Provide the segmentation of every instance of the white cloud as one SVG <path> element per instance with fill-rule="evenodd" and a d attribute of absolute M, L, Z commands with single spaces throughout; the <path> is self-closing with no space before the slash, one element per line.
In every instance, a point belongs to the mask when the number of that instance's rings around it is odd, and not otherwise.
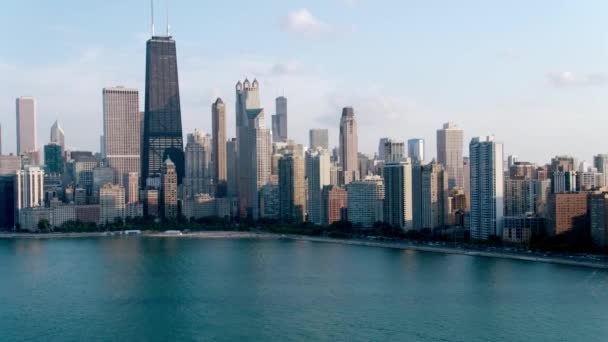
<path fill-rule="evenodd" d="M 577 74 L 573 72 L 567 71 L 563 71 L 559 72 L 551 72 L 547 74 L 547 78 L 549 82 L 553 85 L 557 87 L 577 87 L 600 86 L 608 84 L 608 74 L 599 72 L 586 74 Z"/>
<path fill-rule="evenodd" d="M 331 31 L 331 27 L 313 15 L 308 9 L 303 8 L 301 9 L 295 10 L 287 14 L 282 23 L 283 29 L 290 32 L 310 37 L 315 36 Z"/>

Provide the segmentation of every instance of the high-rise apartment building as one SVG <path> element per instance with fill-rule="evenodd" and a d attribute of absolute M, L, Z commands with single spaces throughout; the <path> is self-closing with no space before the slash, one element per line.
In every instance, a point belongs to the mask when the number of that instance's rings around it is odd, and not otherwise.
<path fill-rule="evenodd" d="M 22 169 L 17 171 L 15 178 L 14 188 L 15 192 L 15 221 L 18 222 L 19 215 L 19 211 L 26 208 L 40 207 L 44 205 L 44 171 L 39 167 L 27 166 Z"/>
<path fill-rule="evenodd" d="M 594 194 L 589 196 L 588 204 L 589 206 L 589 216 L 591 232 L 592 242 L 595 248 L 604 249 L 608 248 L 608 193 L 601 193 L 599 194 Z"/>
<path fill-rule="evenodd" d="M 345 189 L 332 185 L 325 185 L 322 191 L 322 200 L 321 202 L 322 220 L 321 224 L 326 226 L 346 219 L 346 213 L 348 205 L 348 194 Z"/>
<path fill-rule="evenodd" d="M 447 221 L 448 181 L 446 173 L 441 165 L 434 161 L 426 165 L 421 167 L 421 206 L 420 204 L 421 226 L 424 229 L 433 229 L 442 227 L 447 225 Z M 414 216 L 418 213 L 414 212 Z"/>
<path fill-rule="evenodd" d="M 128 204 L 134 204 L 139 202 L 139 176 L 136 172 L 131 172 L 124 175 L 122 184 L 124 185 L 125 193 L 125 202 Z"/>
<path fill-rule="evenodd" d="M 284 142 L 288 140 L 287 110 L 287 99 L 283 96 L 281 96 L 276 98 L 275 102 L 276 106 L 276 114 L 272 116 L 272 128 L 273 142 Z"/>
<path fill-rule="evenodd" d="M 323 223 L 322 201 L 322 193 L 324 186 L 329 185 L 331 180 L 330 177 L 330 171 L 331 165 L 329 152 L 326 150 L 319 147 L 319 148 L 308 150 L 306 153 L 306 177 L 308 181 L 308 212 L 309 214 L 308 221 L 319 225 Z"/>
<path fill-rule="evenodd" d="M 185 197 L 192 198 L 196 195 L 205 193 L 210 195 L 212 182 L 211 158 L 212 154 L 212 142 L 211 136 L 203 134 L 195 128 L 194 134 L 188 134 L 188 141 L 185 152 L 185 175 L 183 183 Z"/>
<path fill-rule="evenodd" d="M 450 190 L 456 187 L 462 188 L 464 184 L 463 175 L 463 153 L 464 135 L 463 130 L 452 123 L 445 123 L 442 129 L 437 130 L 437 162 L 442 165 L 447 172 L 448 176 L 448 185 Z"/>
<path fill-rule="evenodd" d="M 227 174 L 227 196 L 232 198 L 237 197 L 238 193 L 238 180 L 237 163 L 238 159 L 237 144 L 236 138 L 232 138 L 232 139 L 226 142 L 226 158 L 227 166 L 226 164 Z"/>
<path fill-rule="evenodd" d="M 284 222 L 291 222 L 296 223 L 303 222 L 305 218 L 306 206 L 306 191 L 305 178 L 304 161 L 299 155 L 289 155 L 282 156 L 279 162 L 279 187 L 280 219 Z"/>
<path fill-rule="evenodd" d="M 169 157 L 163 165 L 161 176 L 161 194 L 160 194 L 162 213 L 164 219 L 169 220 L 175 220 L 178 216 L 177 190 L 178 180 L 176 166 Z"/>
<path fill-rule="evenodd" d="M 408 139 L 408 155 L 411 160 L 413 164 L 422 164 L 425 159 L 425 146 L 424 139 L 418 138 L 413 139 Z"/>
<path fill-rule="evenodd" d="M 212 106 L 212 142 L 213 146 L 212 150 L 213 168 L 213 183 L 216 189 L 216 197 L 226 197 L 228 175 L 227 177 L 227 158 L 226 143 L 227 139 L 226 134 L 226 108 L 221 98 L 218 98 Z"/>
<path fill-rule="evenodd" d="M 238 165 L 237 163 L 238 179 L 239 213 L 241 217 L 259 218 L 259 189 L 269 182 L 271 171 L 271 131 L 265 127 L 265 114 L 260 105 L 259 84 L 257 80 L 250 82 L 246 79 L 242 84 L 239 80 L 236 86 L 236 116 Z"/>
<path fill-rule="evenodd" d="M 608 186 L 608 154 L 600 154 L 595 156 L 594 157 L 594 166 L 597 170 L 599 172 L 603 174 L 603 179 L 602 177 L 603 182 L 602 185 L 604 186 Z"/>
<path fill-rule="evenodd" d="M 125 190 L 122 185 L 104 184 L 99 190 L 100 215 L 102 224 L 112 223 L 119 218 L 122 219 L 125 213 Z"/>
<path fill-rule="evenodd" d="M 16 99 L 17 149 L 17 155 L 36 153 L 38 152 L 37 135 L 36 101 L 34 97 L 20 97 Z"/>
<path fill-rule="evenodd" d="M 342 112 L 340 123 L 340 138 L 339 145 L 340 161 L 342 169 L 342 183 L 346 184 L 359 179 L 358 168 L 358 135 L 357 122 L 355 118 L 354 109 L 351 107 L 345 107 Z"/>
<path fill-rule="evenodd" d="M 310 149 L 314 149 L 320 147 L 324 149 L 329 151 L 328 130 L 326 129 L 311 129 L 309 132 L 309 147 Z"/>
<path fill-rule="evenodd" d="M 124 175 L 130 173 L 134 172 L 139 174 L 141 169 L 140 151 L 141 145 L 140 137 L 139 96 L 138 90 L 121 87 L 114 87 L 102 89 L 103 105 L 103 120 L 104 140 L 103 138 L 105 158 L 108 165 L 115 170 L 118 183 L 122 184 Z"/>
<path fill-rule="evenodd" d="M 172 160 L 176 168 L 178 184 L 181 184 L 184 173 L 184 163 L 183 140 L 178 72 L 175 40 L 171 36 L 164 37 L 154 36 L 147 41 L 146 58 L 144 133 L 142 157 L 141 177 L 142 187 L 150 186 L 159 188 L 160 182 L 162 165 L 168 157 Z"/>
<path fill-rule="evenodd" d="M 0 229 L 10 229 L 14 228 L 15 224 L 15 207 L 16 203 L 15 198 L 15 175 L 0 175 Z"/>
<path fill-rule="evenodd" d="M 347 215 L 348 221 L 355 225 L 359 225 L 363 227 L 372 227 L 374 223 L 383 221 L 385 190 L 384 183 L 382 177 L 376 176 L 371 176 L 359 181 L 351 182 L 347 187 Z"/>
<path fill-rule="evenodd" d="M 470 192 L 471 196 L 470 203 L 471 207 L 470 218 L 470 222 L 471 238 L 479 240 L 486 240 L 492 236 L 502 236 L 502 224 L 504 201 L 504 188 L 503 147 L 502 143 L 496 142 L 493 136 L 473 138 L 469 147 L 470 169 Z"/>
<path fill-rule="evenodd" d="M 384 165 L 384 186 L 385 190 L 384 207 L 384 222 L 396 227 L 406 230 L 413 228 L 413 207 L 412 184 L 412 165 L 410 159 L 397 162 L 390 162 Z"/>
<path fill-rule="evenodd" d="M 547 233 L 550 235 L 559 235 L 577 229 L 589 229 L 588 216 L 588 199 L 589 193 L 585 192 L 573 192 L 569 193 L 555 193 L 550 195 L 549 199 L 547 221 Z"/>

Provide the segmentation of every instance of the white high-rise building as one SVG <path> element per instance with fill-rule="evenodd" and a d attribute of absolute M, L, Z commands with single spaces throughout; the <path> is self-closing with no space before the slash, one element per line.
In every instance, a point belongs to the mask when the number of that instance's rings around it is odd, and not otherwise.
<path fill-rule="evenodd" d="M 27 166 L 22 169 L 17 171 L 16 174 L 14 188 L 15 186 L 15 221 L 17 222 L 19 218 L 19 211 L 26 208 L 30 208 L 39 207 L 44 205 L 44 171 L 39 167 Z"/>
<path fill-rule="evenodd" d="M 104 133 L 102 142 L 104 155 L 109 166 L 116 170 L 116 177 L 118 183 L 122 185 L 124 175 L 133 172 L 140 174 L 141 166 L 140 158 L 141 152 L 141 126 L 139 107 L 139 94 L 137 89 L 132 89 L 121 87 L 114 87 L 112 88 L 104 88 L 102 92 L 103 98 L 103 125 Z"/>
<path fill-rule="evenodd" d="M 308 182 L 308 205 L 309 221 L 315 224 L 322 224 L 322 191 L 324 186 L 331 184 L 331 178 L 330 173 L 331 165 L 329 152 L 326 149 L 319 148 L 306 151 L 306 175 Z"/>
<path fill-rule="evenodd" d="M 343 183 L 347 184 L 354 180 L 358 180 L 359 176 L 358 171 L 359 167 L 358 158 L 358 130 L 353 107 L 345 107 L 343 110 L 340 122 L 340 139 L 339 143 L 340 155 L 340 162 L 342 167 Z"/>
<path fill-rule="evenodd" d="M 437 130 L 437 162 L 441 164 L 448 173 L 448 186 L 450 190 L 456 187 L 462 188 L 464 184 L 463 155 L 464 134 L 463 130 L 452 123 L 445 123 L 442 129 Z"/>
<path fill-rule="evenodd" d="M 424 139 L 416 138 L 408 140 L 408 155 L 411 160 L 413 164 L 420 164 L 424 163 L 425 157 L 425 146 Z"/>
<path fill-rule="evenodd" d="M 402 161 L 390 162 L 384 165 L 383 173 L 384 177 L 385 197 L 384 202 L 384 222 L 396 227 L 406 230 L 413 228 L 413 204 L 412 181 L 412 165 L 411 160 L 407 159 Z"/>
<path fill-rule="evenodd" d="M 470 224 L 471 236 L 473 239 L 486 240 L 491 236 L 502 236 L 502 224 L 504 200 L 503 144 L 496 142 L 494 136 L 472 138 L 469 148 L 470 168 L 470 185 L 471 201 Z"/>

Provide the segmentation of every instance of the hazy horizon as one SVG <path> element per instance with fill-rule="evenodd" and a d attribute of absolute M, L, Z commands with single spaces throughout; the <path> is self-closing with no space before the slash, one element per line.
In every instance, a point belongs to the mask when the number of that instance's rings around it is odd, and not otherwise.
<path fill-rule="evenodd" d="M 375 153 L 379 138 L 387 136 L 403 140 L 425 138 L 428 161 L 435 155 L 435 131 L 450 120 L 465 130 L 465 155 L 472 136 L 494 134 L 505 146 L 505 155 L 516 154 L 523 160 L 545 163 L 556 154 L 569 154 L 590 162 L 593 154 L 608 153 L 608 143 L 601 143 L 608 120 L 608 67 L 608 24 L 602 14 L 608 12 L 608 3 L 597 0 L 570 2 L 514 0 L 490 3 L 482 0 L 446 1 L 408 1 L 332 0 L 293 1 L 263 0 L 236 4 L 186 0 L 170 2 L 171 33 L 177 44 L 184 135 L 196 129 L 211 132 L 211 104 L 219 95 L 227 105 L 227 136 L 234 136 L 234 84 L 246 77 L 259 79 L 268 128 L 276 95 L 288 97 L 289 137 L 307 146 L 309 128 L 328 128 L 331 146 L 337 145 L 341 107 L 352 106 L 359 124 L 360 152 Z M 141 104 L 144 100 L 145 42 L 150 36 L 150 1 L 53 1 L 32 0 L 7 3 L 0 15 L 6 48 L 0 53 L 0 72 L 4 77 L 0 87 L 0 104 L 3 154 L 15 153 L 15 97 L 32 96 L 37 98 L 39 146 L 48 142 L 51 124 L 58 118 L 64 128 L 68 148 L 98 151 L 102 125 L 102 88 L 120 85 L 139 89 Z M 156 34 L 165 34 L 165 1 L 156 0 Z"/>

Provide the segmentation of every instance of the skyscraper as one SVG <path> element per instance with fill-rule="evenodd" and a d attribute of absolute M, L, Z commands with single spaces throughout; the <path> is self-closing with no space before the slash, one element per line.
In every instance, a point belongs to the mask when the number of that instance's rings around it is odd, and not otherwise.
<path fill-rule="evenodd" d="M 502 224 L 504 200 L 503 147 L 502 143 L 496 142 L 493 136 L 473 138 L 469 147 L 470 169 L 470 185 L 471 201 L 470 224 L 471 236 L 473 239 L 486 240 L 491 236 L 502 236 Z"/>
<path fill-rule="evenodd" d="M 259 218 L 259 191 L 261 187 L 268 183 L 271 173 L 271 131 L 265 127 L 265 114 L 260 105 L 259 84 L 257 80 L 251 82 L 246 79 L 242 84 L 239 80 L 236 86 L 236 115 L 238 166 L 237 164 L 238 179 L 239 213 L 241 217 Z"/>
<path fill-rule="evenodd" d="M 27 166 L 21 170 L 18 170 L 16 174 L 14 186 L 15 194 L 15 221 L 18 222 L 19 211 L 26 208 L 39 207 L 44 205 L 44 172 L 41 168 L 32 166 Z"/>
<path fill-rule="evenodd" d="M 175 164 L 171 160 L 170 158 L 167 158 L 163 165 L 161 176 L 161 201 L 163 218 L 167 220 L 172 220 L 176 219 L 178 215 L 177 192 L 177 173 Z"/>
<path fill-rule="evenodd" d="M 162 163 L 169 157 L 175 165 L 178 184 L 181 184 L 184 173 L 184 158 L 180 98 L 176 49 L 176 44 L 172 37 L 154 36 L 147 41 L 146 60 L 145 106 L 144 123 L 144 137 L 142 158 L 141 177 L 142 187 L 148 186 L 159 187 L 160 183 Z"/>
<path fill-rule="evenodd" d="M 343 177 L 342 175 L 343 184 L 347 184 L 358 179 L 358 143 L 357 122 L 355 118 L 353 107 L 345 107 L 342 112 L 340 123 L 340 139 L 339 143 L 340 155 L 340 164 L 341 162 Z"/>
<path fill-rule="evenodd" d="M 208 134 L 204 136 L 199 130 L 195 129 L 194 133 L 188 135 L 188 141 L 185 153 L 185 166 L 184 189 L 186 198 L 191 198 L 196 195 L 205 193 L 210 194 L 211 172 L 211 138 Z"/>
<path fill-rule="evenodd" d="M 322 224 L 323 220 L 322 201 L 322 191 L 325 186 L 330 184 L 330 168 L 331 166 L 329 153 L 327 150 L 321 148 L 317 148 L 306 151 L 306 175 L 308 182 L 308 210 L 309 216 L 307 220 L 315 224 Z"/>
<path fill-rule="evenodd" d="M 437 162 L 442 165 L 448 174 L 448 186 L 450 190 L 456 187 L 462 188 L 464 183 L 463 177 L 463 149 L 464 137 L 463 130 L 459 128 L 453 123 L 445 123 L 442 129 L 437 130 Z"/>
<path fill-rule="evenodd" d="M 121 185 L 105 184 L 99 189 L 100 217 L 103 224 L 113 223 L 118 218 L 123 219 L 125 212 L 125 189 Z"/>
<path fill-rule="evenodd" d="M 319 147 L 329 151 L 328 134 L 328 130 L 326 129 L 311 129 L 309 132 L 309 148 L 312 149 Z"/>
<path fill-rule="evenodd" d="M 272 128 L 273 142 L 285 142 L 288 140 L 287 111 L 287 99 L 283 96 L 281 96 L 276 98 L 275 102 L 276 106 L 276 114 L 272 116 Z"/>
<path fill-rule="evenodd" d="M 304 165 L 304 161 L 301 156 L 287 154 L 279 159 L 279 206 L 280 217 L 281 221 L 294 223 L 303 222 L 305 218 L 306 203 Z"/>
<path fill-rule="evenodd" d="M 421 224 L 423 229 L 432 229 L 442 227 L 447 224 L 447 203 L 448 191 L 447 176 L 442 166 L 434 161 L 422 167 L 421 176 L 421 217 L 422 215 Z"/>
<path fill-rule="evenodd" d="M 414 139 L 408 139 L 408 155 L 411 160 L 414 164 L 418 163 L 421 164 L 425 161 L 425 147 L 424 140 L 419 138 Z"/>
<path fill-rule="evenodd" d="M 226 141 L 226 112 L 225 105 L 219 97 L 212 106 L 212 137 L 213 151 L 212 155 L 214 172 L 213 171 L 214 182 L 213 182 L 216 188 L 216 197 L 224 197 L 226 194 L 227 180 Z"/>
<path fill-rule="evenodd" d="M 608 186 L 608 154 L 601 154 L 594 156 L 594 167 L 597 168 L 598 172 L 602 173 L 603 175 L 603 186 Z"/>
<path fill-rule="evenodd" d="M 102 92 L 103 102 L 104 144 L 104 151 L 106 160 L 109 166 L 117 172 L 116 178 L 119 184 L 122 184 L 124 175 L 130 173 L 140 173 L 141 168 L 140 153 L 141 144 L 140 139 L 139 97 L 137 89 L 130 89 L 122 87 L 116 87 L 112 88 L 104 88 Z"/>
<path fill-rule="evenodd" d="M 59 144 L 51 142 L 51 143 L 44 146 L 44 163 L 46 167 L 46 173 L 51 174 L 62 174 L 64 171 L 64 161 L 62 152 L 62 148 Z"/>
<path fill-rule="evenodd" d="M 396 227 L 406 230 L 413 228 L 413 208 L 412 185 L 412 162 L 408 159 L 403 161 L 386 163 L 384 167 L 384 182 L 385 188 L 384 211 L 384 222 Z"/>
<path fill-rule="evenodd" d="M 385 195 L 385 189 L 382 177 L 376 176 L 371 176 L 359 181 L 354 181 L 347 185 L 347 215 L 348 221 L 356 225 L 360 225 L 363 227 L 372 227 L 374 223 L 383 221 L 383 207 Z"/>
<path fill-rule="evenodd" d="M 238 158 L 237 143 L 236 138 L 232 138 L 232 139 L 226 142 L 226 146 L 227 176 L 227 193 L 228 197 L 236 197 L 238 194 L 238 181 L 237 164 Z"/>
<path fill-rule="evenodd" d="M 32 97 L 20 97 L 16 99 L 16 113 L 17 135 L 17 154 L 19 155 L 37 152 L 38 148 L 37 139 L 36 99 Z"/>
<path fill-rule="evenodd" d="M 382 138 L 380 141 L 379 155 L 378 158 L 388 163 L 394 161 L 400 161 L 407 157 L 405 153 L 405 145 L 403 141 L 393 139 L 389 138 Z"/>
<path fill-rule="evenodd" d="M 57 119 L 51 127 L 50 134 L 50 142 L 59 145 L 61 148 L 62 156 L 65 150 L 65 134 L 63 129 L 60 125 Z"/>

